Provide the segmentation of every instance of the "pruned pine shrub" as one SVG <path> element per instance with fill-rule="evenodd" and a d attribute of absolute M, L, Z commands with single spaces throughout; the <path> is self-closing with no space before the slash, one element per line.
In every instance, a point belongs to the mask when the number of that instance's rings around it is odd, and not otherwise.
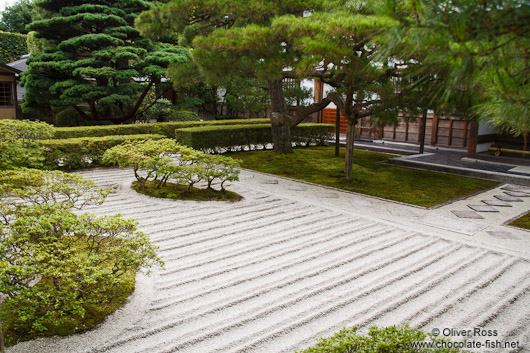
<path fill-rule="evenodd" d="M 270 121 L 267 119 L 241 119 L 239 120 L 217 121 L 181 121 L 145 124 L 127 124 L 100 126 L 74 127 L 64 127 L 56 128 L 54 139 L 59 139 L 85 137 L 99 137 L 113 135 L 126 135 L 149 134 L 160 134 L 170 138 L 175 138 L 175 129 L 200 126 L 221 125 L 252 124 L 263 124 Z"/>
<path fill-rule="evenodd" d="M 39 141 L 45 149 L 45 165 L 51 168 L 57 168 L 69 170 L 80 168 L 94 167 L 101 165 L 104 152 L 110 148 L 118 145 L 128 140 L 139 140 L 143 141 L 148 139 L 155 140 L 165 138 L 161 135 L 149 134 L 142 134 L 140 135 L 114 135 L 99 137 L 88 137 L 46 140 Z"/>
<path fill-rule="evenodd" d="M 255 124 L 253 125 L 237 125 L 215 126 L 194 127 L 178 129 L 175 132 L 176 139 L 183 144 L 202 151 L 212 153 L 221 153 L 227 151 L 232 151 L 264 149 L 272 143 L 271 124 Z M 291 129 L 291 135 L 293 144 L 297 146 L 322 145 L 326 140 L 331 138 L 331 136 L 334 131 L 334 126 L 330 124 L 301 124 Z"/>
<path fill-rule="evenodd" d="M 344 328 L 330 337 L 326 338 L 322 338 L 314 345 L 296 353 L 404 353 L 455 353 L 462 352 L 457 348 L 452 348 L 456 345 L 447 344 L 441 348 L 429 348 L 428 345 L 421 347 L 417 344 L 432 342 L 438 342 L 442 339 L 438 339 L 426 334 L 420 330 L 413 330 L 407 324 L 403 326 L 393 326 L 380 328 L 376 326 L 370 327 L 367 334 L 358 334 L 356 326 L 350 329 Z M 451 348 L 442 348 L 450 346 Z"/>
<path fill-rule="evenodd" d="M 156 182 L 156 188 L 164 187 L 169 180 L 188 186 L 190 192 L 198 182 L 205 181 L 208 188 L 212 188 L 212 183 L 216 180 L 220 182 L 221 187 L 224 191 L 224 182 L 238 180 L 238 172 L 239 161 L 223 156 L 212 156 L 181 145 L 171 139 L 164 139 L 156 141 L 149 140 L 143 141 L 131 141 L 112 148 L 106 151 L 103 158 L 104 163 L 113 163 L 122 168 L 131 166 L 142 191 L 145 191 L 145 186 L 148 181 Z"/>

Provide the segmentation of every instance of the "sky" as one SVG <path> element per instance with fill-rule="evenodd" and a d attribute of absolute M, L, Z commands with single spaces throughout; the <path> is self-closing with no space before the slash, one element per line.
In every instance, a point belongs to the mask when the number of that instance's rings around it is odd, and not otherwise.
<path fill-rule="evenodd" d="M 2 11 L 7 7 L 12 5 L 18 1 L 16 0 L 0 0 L 0 11 Z"/>

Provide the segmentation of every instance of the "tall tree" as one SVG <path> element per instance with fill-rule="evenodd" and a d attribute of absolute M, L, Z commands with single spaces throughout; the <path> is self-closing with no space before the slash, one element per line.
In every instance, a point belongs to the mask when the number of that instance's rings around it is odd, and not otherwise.
<path fill-rule="evenodd" d="M 354 8 L 315 14 L 308 18 L 291 19 L 286 22 L 284 30 L 290 34 L 293 41 L 302 51 L 303 60 L 296 65 L 304 74 L 315 77 L 335 88 L 340 95 L 339 99 L 333 100 L 347 120 L 347 133 L 345 163 L 345 174 L 349 181 L 353 176 L 354 126 L 363 118 L 370 117 L 385 123 L 397 120 L 399 105 L 404 103 L 403 92 L 399 89 L 400 79 L 400 66 L 388 59 L 384 61 L 376 60 L 376 55 L 381 45 L 378 39 L 379 35 L 397 22 L 386 16 L 377 15 L 369 6 L 370 2 Z"/>
<path fill-rule="evenodd" d="M 420 62 L 413 74 L 426 77 L 425 72 L 436 78 L 433 90 L 432 81 L 421 87 L 430 98 L 432 108 L 452 113 L 459 112 L 469 118 L 489 119 L 493 123 L 517 134 L 527 135 L 530 99 L 530 53 L 528 49 L 530 45 L 530 6 L 526 0 L 389 0 L 387 2 L 389 12 L 401 22 L 393 29 L 392 38 L 387 44 L 393 50 L 399 47 L 404 56 L 414 57 L 421 56 Z"/>
<path fill-rule="evenodd" d="M 285 21 L 280 20 L 282 15 L 290 18 L 301 17 L 304 11 L 316 10 L 322 7 L 322 0 L 286 1 L 261 0 L 257 1 L 230 0 L 226 1 L 216 0 L 199 1 L 195 0 L 174 1 L 141 15 L 138 24 L 144 34 L 157 38 L 170 36 L 193 47 L 192 56 L 204 76 L 211 82 L 222 82 L 227 79 L 236 80 L 252 79 L 261 82 L 261 86 L 268 92 L 270 103 L 270 114 L 275 153 L 292 153 L 290 129 L 312 113 L 320 110 L 331 102 L 329 96 L 322 101 L 311 105 L 288 109 L 284 92 L 283 79 L 297 77 L 293 69 L 298 61 L 300 52 L 299 48 L 295 48 L 284 30 Z"/>
<path fill-rule="evenodd" d="M 29 68 L 23 77 L 22 83 L 27 89 L 26 99 L 23 105 L 25 111 L 36 109 L 42 106 L 51 106 L 55 111 L 71 106 L 87 121 L 109 120 L 115 123 L 121 123 L 133 119 L 150 88 L 159 82 L 168 64 L 174 61 L 188 61 L 189 57 L 187 50 L 176 46 L 160 45 L 141 37 L 138 31 L 133 26 L 135 18 L 140 12 L 149 9 L 149 3 L 139 0 L 126 0 L 118 2 L 107 0 L 98 0 L 86 3 L 75 0 L 43 0 L 37 4 L 48 17 L 32 23 L 29 27 L 40 38 L 45 39 L 45 52 L 28 60 Z"/>
<path fill-rule="evenodd" d="M 32 0 L 19 0 L 19 1 L 8 7 L 1 13 L 0 24 L 0 30 L 6 31 L 26 34 L 28 32 L 26 26 L 31 23 L 32 19 L 32 14 L 34 5 Z"/>

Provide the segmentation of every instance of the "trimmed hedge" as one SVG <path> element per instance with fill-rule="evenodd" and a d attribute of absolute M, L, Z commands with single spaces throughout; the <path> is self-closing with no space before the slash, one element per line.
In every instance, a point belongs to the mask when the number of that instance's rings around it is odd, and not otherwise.
<path fill-rule="evenodd" d="M 150 134 L 159 134 L 169 138 L 174 138 L 176 129 L 186 128 L 200 126 L 223 125 L 252 124 L 261 124 L 268 123 L 270 119 L 239 119 L 241 120 L 218 121 L 197 121 L 175 122 L 140 124 L 129 124 L 97 126 L 81 127 L 67 127 L 57 128 L 54 138 L 61 139 L 87 137 L 99 137 L 113 135 L 127 135 Z"/>
<path fill-rule="evenodd" d="M 272 143 L 271 124 L 256 124 L 254 125 L 216 126 L 195 127 L 179 129 L 175 130 L 175 137 L 180 143 L 201 151 L 218 153 L 226 151 L 236 151 L 246 149 L 252 150 L 261 148 L 265 149 L 267 145 Z M 329 139 L 334 131 L 335 126 L 331 124 L 301 124 L 291 129 L 291 135 L 293 143 L 298 146 L 319 145 L 323 144 L 325 140 Z"/>
<path fill-rule="evenodd" d="M 0 31 L 0 63 L 8 63 L 20 59 L 20 56 L 28 53 L 28 49 L 26 41 L 26 35 L 15 33 Z"/>
<path fill-rule="evenodd" d="M 55 139 L 49 140 L 40 140 L 39 143 L 45 148 L 45 166 L 54 169 L 60 168 L 69 170 L 73 169 L 91 167 L 103 165 L 102 158 L 105 151 L 126 141 L 131 141 L 151 139 L 161 139 L 166 137 L 158 134 L 140 134 L 138 135 L 120 135 L 97 137 L 86 137 L 65 139 L 59 140 Z"/>

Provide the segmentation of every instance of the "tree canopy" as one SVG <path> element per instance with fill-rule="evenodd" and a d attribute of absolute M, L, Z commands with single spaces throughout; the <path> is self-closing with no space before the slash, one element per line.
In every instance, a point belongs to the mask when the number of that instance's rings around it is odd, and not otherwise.
<path fill-rule="evenodd" d="M 142 37 L 134 27 L 134 19 L 142 11 L 149 9 L 149 4 L 140 0 L 129 0 L 118 3 L 106 0 L 84 3 L 73 0 L 44 0 L 37 4 L 47 15 L 45 19 L 34 21 L 28 28 L 36 32 L 36 36 L 45 40 L 45 51 L 28 60 L 29 68 L 23 77 L 22 83 L 27 89 L 23 110 L 27 111 L 44 106 L 49 106 L 56 111 L 72 106 L 84 119 L 93 121 L 108 120 L 115 123 L 120 123 L 133 119 L 150 88 L 159 82 L 169 62 L 185 61 L 189 59 L 187 50 L 177 46 L 158 44 Z"/>
<path fill-rule="evenodd" d="M 25 34 L 28 33 L 26 26 L 31 23 L 33 14 L 34 5 L 32 0 L 20 0 L 7 8 L 1 13 L 0 20 L 0 30 Z"/>

